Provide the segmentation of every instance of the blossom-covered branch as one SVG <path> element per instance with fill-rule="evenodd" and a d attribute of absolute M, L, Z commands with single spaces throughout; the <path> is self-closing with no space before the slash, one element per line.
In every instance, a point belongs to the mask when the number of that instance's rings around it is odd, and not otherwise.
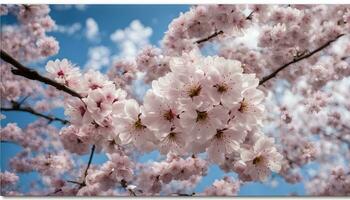
<path fill-rule="evenodd" d="M 211 35 L 207 37 L 196 41 L 195 43 L 200 44 L 204 42 L 208 41 L 213 38 L 218 36 L 219 35 L 225 33 L 222 31 L 219 31 L 215 32 Z"/>
<path fill-rule="evenodd" d="M 321 46 L 314 50 L 310 52 L 307 52 L 301 55 L 302 56 L 297 56 L 291 61 L 285 64 L 278 68 L 270 74 L 264 77 L 259 81 L 259 85 L 261 85 L 265 83 L 267 81 L 274 77 L 281 71 L 289 66 L 302 60 L 308 58 L 324 49 L 334 42 L 338 40 L 341 37 L 345 35 L 346 34 L 340 34 L 335 38 L 331 40 L 330 40 Z"/>
<path fill-rule="evenodd" d="M 159 46 L 146 46 L 151 30 L 144 31 L 140 22 L 132 22 L 130 28 L 115 32 L 111 37 L 113 41 L 133 39 L 145 44 L 133 48 L 129 44 L 122 47 L 134 56 L 113 56 L 105 60 L 113 60 L 108 72 L 87 67 L 83 69 L 65 58 L 48 61 L 45 67 L 47 74 L 41 74 L 25 65 L 55 55 L 58 51 L 59 45 L 55 38 L 45 34 L 56 25 L 48 14 L 51 8 L 47 5 L 0 5 L 0 15 L 12 14 L 17 17 L 19 23 L 7 24 L 1 27 L 1 108 L 0 118 L 5 118 L 8 111 L 22 111 L 38 116 L 37 120 L 23 128 L 18 126 L 19 120 L 10 121 L 0 128 L 1 143 L 6 147 L 8 142 L 15 143 L 23 150 L 8 160 L 9 170 L 0 173 L 1 195 L 10 196 L 23 195 L 17 184 L 22 184 L 21 173 L 37 172 L 39 176 L 24 195 L 107 196 L 147 196 L 152 195 L 203 196 L 236 196 L 242 184 L 249 182 L 272 182 L 277 176 L 289 183 L 303 182 L 309 194 L 322 195 L 349 195 L 350 181 L 348 161 L 350 157 L 349 113 L 350 63 L 350 5 L 194 5 L 171 22 Z M 211 165 L 217 165 L 225 174 L 222 179 L 216 180 L 202 191 L 197 191 L 197 186 L 210 171 Z M 304 179 L 303 167 L 312 161 L 321 167 Z M 140 162 L 140 154 L 158 151 L 160 155 L 155 161 Z M 67 120 L 49 115 L 56 107 L 62 107 Z M 94 158 L 104 154 L 108 159 L 103 163 L 92 163 Z M 77 156 L 88 156 L 88 163 L 80 164 Z M 46 122 L 61 121 L 63 128 Z M 214 47 L 204 45 L 205 41 L 215 41 Z M 278 75 L 281 81 L 266 82 Z M 92 19 L 88 19 L 87 24 L 97 23 Z M 106 57 L 97 54 L 90 57 Z M 234 172 L 235 178 L 227 177 Z M 24 102 L 30 95 L 31 101 Z"/>
<path fill-rule="evenodd" d="M 195 41 L 196 44 L 200 44 L 210 40 L 224 33 L 224 31 L 220 30 L 218 31 L 216 31 L 212 34 L 205 38 Z M 252 20 L 252 18 L 254 11 L 252 11 L 246 18 L 246 20 Z"/>
<path fill-rule="evenodd" d="M 63 91 L 75 97 L 82 98 L 81 95 L 67 87 L 55 81 L 41 75 L 38 72 L 23 65 L 11 56 L 1 49 L 0 56 L 1 54 L 1 59 L 15 67 L 17 69 L 13 69 L 12 72 L 16 75 L 22 76 L 32 80 L 36 80 L 52 86 L 59 90 Z"/>

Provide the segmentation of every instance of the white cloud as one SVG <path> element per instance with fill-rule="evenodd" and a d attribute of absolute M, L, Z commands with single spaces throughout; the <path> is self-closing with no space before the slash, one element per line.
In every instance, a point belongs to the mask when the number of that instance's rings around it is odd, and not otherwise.
<path fill-rule="evenodd" d="M 90 69 L 99 70 L 109 65 L 110 63 L 110 52 L 108 48 L 104 46 L 95 46 L 97 47 L 93 47 L 89 48 L 88 53 L 88 60 L 84 68 L 86 69 Z"/>
<path fill-rule="evenodd" d="M 71 5 L 64 4 L 60 5 L 54 5 L 54 9 L 55 8 L 58 10 L 68 10 L 74 8 L 81 11 L 86 10 L 87 5 L 81 4 Z"/>
<path fill-rule="evenodd" d="M 149 39 L 152 34 L 152 28 L 148 27 L 146 27 L 138 20 L 133 20 L 128 27 L 123 30 L 119 29 L 114 32 L 114 33 L 110 35 L 110 39 L 117 45 L 120 51 L 116 58 L 130 59 L 134 58 L 137 54 L 138 51 L 143 47 L 149 44 Z"/>
<path fill-rule="evenodd" d="M 85 10 L 87 6 L 88 5 L 80 4 L 76 4 L 75 7 L 77 10 Z"/>
<path fill-rule="evenodd" d="M 81 30 L 82 26 L 79 22 L 75 23 L 71 25 L 56 25 L 54 31 L 65 34 L 72 35 L 80 30 Z"/>
<path fill-rule="evenodd" d="M 86 21 L 86 30 L 85 34 L 88 40 L 93 41 L 99 40 L 99 28 L 97 22 L 92 18 L 88 18 Z"/>

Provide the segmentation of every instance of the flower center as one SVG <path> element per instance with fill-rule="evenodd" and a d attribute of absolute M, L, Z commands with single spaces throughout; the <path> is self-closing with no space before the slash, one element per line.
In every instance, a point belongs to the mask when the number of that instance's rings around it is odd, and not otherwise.
<path fill-rule="evenodd" d="M 240 108 L 238 109 L 240 113 L 241 112 L 242 113 L 248 111 L 248 109 L 249 105 L 247 101 L 243 98 L 243 100 L 241 102 Z"/>
<path fill-rule="evenodd" d="M 78 137 L 77 140 L 78 145 L 79 144 L 83 143 Z"/>
<path fill-rule="evenodd" d="M 201 85 L 194 85 L 190 87 L 187 93 L 188 93 L 188 96 L 192 98 L 199 95 L 201 91 L 202 88 Z"/>
<path fill-rule="evenodd" d="M 215 136 L 217 139 L 222 139 L 223 137 L 223 130 L 217 130 L 217 132 Z"/>
<path fill-rule="evenodd" d="M 220 93 L 224 93 L 227 92 L 228 88 L 228 86 L 224 83 L 220 84 L 217 84 L 213 86 L 216 87 L 218 92 Z"/>
<path fill-rule="evenodd" d="M 164 113 L 163 117 L 166 119 L 164 120 L 171 121 L 174 119 L 175 115 L 172 111 L 171 108 L 170 110 L 165 113 Z"/>
<path fill-rule="evenodd" d="M 100 88 L 102 88 L 100 86 L 96 84 L 93 84 L 89 87 L 93 90 Z"/>
<path fill-rule="evenodd" d="M 145 128 L 147 127 L 143 125 L 140 118 L 138 116 L 138 119 L 134 124 L 135 129 L 140 130 Z"/>
<path fill-rule="evenodd" d="M 256 165 L 257 165 L 263 161 L 263 158 L 260 156 L 257 157 L 253 159 L 253 164 Z"/>
<path fill-rule="evenodd" d="M 64 76 L 64 72 L 61 70 L 56 74 L 60 77 L 63 77 Z"/>
<path fill-rule="evenodd" d="M 201 121 L 203 121 L 207 119 L 208 115 L 206 111 L 198 111 L 197 109 L 197 117 L 196 122 Z"/>
<path fill-rule="evenodd" d="M 98 108 L 101 108 L 102 100 L 98 101 L 97 100 L 96 104 Z"/>
<path fill-rule="evenodd" d="M 168 136 L 170 138 L 175 138 L 176 134 L 175 132 L 170 132 Z"/>

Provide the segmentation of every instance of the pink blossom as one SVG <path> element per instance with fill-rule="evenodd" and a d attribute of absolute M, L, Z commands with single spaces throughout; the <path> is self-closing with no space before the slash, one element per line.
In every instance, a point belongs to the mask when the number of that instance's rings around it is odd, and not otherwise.
<path fill-rule="evenodd" d="M 236 182 L 232 180 L 232 179 L 228 177 L 224 177 L 223 179 L 219 180 L 215 180 L 212 186 L 208 188 L 204 191 L 203 195 L 208 196 L 236 196 L 240 186 L 239 182 Z"/>
<path fill-rule="evenodd" d="M 46 66 L 46 69 L 51 77 L 55 79 L 56 81 L 65 85 L 69 87 L 76 88 L 78 84 L 77 80 L 78 81 L 81 75 L 78 68 L 75 68 L 66 58 L 61 61 L 57 59 L 53 62 L 54 61 L 49 61 Z"/>
<path fill-rule="evenodd" d="M 3 173 L 2 171 L 0 174 L 1 186 L 4 187 L 8 185 L 12 185 L 16 184 L 16 183 L 19 179 L 19 178 L 16 174 L 6 171 Z"/>
<path fill-rule="evenodd" d="M 257 180 L 264 181 L 270 173 L 270 170 L 277 173 L 281 169 L 281 165 L 282 155 L 278 153 L 275 147 L 273 146 L 274 140 L 273 138 L 269 138 L 261 137 L 254 145 L 253 149 L 250 150 L 242 149 L 241 156 L 242 160 L 247 164 L 246 170 L 245 168 L 244 174 L 251 176 L 253 180 Z"/>
<path fill-rule="evenodd" d="M 124 103 L 124 108 L 123 113 L 115 118 L 117 125 L 119 136 L 123 144 L 133 143 L 137 149 L 147 151 L 149 151 L 154 148 L 154 136 L 152 132 L 144 125 L 140 117 L 141 115 L 141 110 L 139 104 L 134 100 L 126 100 Z"/>
<path fill-rule="evenodd" d="M 59 45 L 57 41 L 52 37 L 49 37 L 38 40 L 37 44 L 39 49 L 41 49 L 41 55 L 43 55 L 45 57 L 54 55 L 58 53 L 59 49 Z"/>

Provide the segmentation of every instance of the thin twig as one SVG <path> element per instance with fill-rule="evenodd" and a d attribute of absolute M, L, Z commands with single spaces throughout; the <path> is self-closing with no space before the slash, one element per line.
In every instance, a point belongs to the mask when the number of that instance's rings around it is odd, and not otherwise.
<path fill-rule="evenodd" d="M 79 189 L 80 189 L 85 186 L 86 186 L 86 178 L 88 174 L 88 171 L 92 162 L 93 157 L 95 150 L 95 145 L 92 145 L 92 146 L 89 158 L 88 163 L 84 172 L 83 182 L 82 180 L 82 182 L 70 180 L 67 180 L 67 182 L 72 183 L 79 185 Z"/>
<path fill-rule="evenodd" d="M 77 181 L 69 180 L 67 180 L 67 182 L 79 185 L 82 185 L 82 183 Z"/>
<path fill-rule="evenodd" d="M 41 75 L 36 71 L 27 67 L 26 67 L 20 63 L 15 59 L 8 54 L 3 50 L 1 49 L 0 55 L 1 59 L 15 67 L 16 69 L 11 70 L 13 74 L 25 77 L 32 80 L 36 80 L 52 86 L 59 90 L 63 91 L 75 97 L 82 98 L 78 93 L 63 85 L 53 80 L 48 78 Z"/>
<path fill-rule="evenodd" d="M 212 34 L 205 38 L 198 40 L 193 43 L 197 44 L 200 44 L 207 41 L 211 40 L 211 39 L 220 35 L 224 33 L 222 30 L 218 30 L 220 31 L 216 31 Z M 253 10 L 246 18 L 246 20 L 251 20 L 254 12 Z"/>
<path fill-rule="evenodd" d="M 194 192 L 190 194 L 182 193 L 174 193 L 175 195 L 182 196 L 195 196 L 195 192 Z"/>
<path fill-rule="evenodd" d="M 219 31 L 217 31 L 211 35 L 205 38 L 201 39 L 197 41 L 195 41 L 196 44 L 200 44 L 204 42 L 208 41 L 213 38 L 218 36 L 219 35 L 225 33 L 221 30 Z"/>
<path fill-rule="evenodd" d="M 10 143 L 13 144 L 11 143 L 16 144 L 14 141 L 5 140 L 0 140 L 1 143 Z"/>
<path fill-rule="evenodd" d="M 131 189 L 126 188 L 128 187 L 128 184 L 126 180 L 122 179 L 120 182 L 121 185 L 126 191 L 127 189 L 132 196 L 137 196 L 135 192 Z"/>
<path fill-rule="evenodd" d="M 47 194 L 47 196 L 51 196 L 52 195 L 57 194 L 57 193 L 62 191 L 61 187 L 60 189 L 56 189 L 54 192 Z"/>
<path fill-rule="evenodd" d="M 252 11 L 246 18 L 246 20 L 252 20 L 253 15 L 255 11 Z"/>
<path fill-rule="evenodd" d="M 12 101 L 12 107 L 10 108 L 0 108 L 1 111 L 17 111 L 30 113 L 37 116 L 47 119 L 50 122 L 54 121 L 58 121 L 62 123 L 63 124 L 68 124 L 69 122 L 68 120 L 62 119 L 51 115 L 47 115 L 40 113 L 36 111 L 31 107 L 27 106 L 21 106 L 21 103 L 19 103 Z"/>
<path fill-rule="evenodd" d="M 346 34 L 341 34 L 336 37 L 336 38 L 329 41 L 324 44 L 316 49 L 310 52 L 304 54 L 300 56 L 295 58 L 291 61 L 283 65 L 275 70 L 275 71 L 268 75 L 264 77 L 260 80 L 259 85 L 265 84 L 264 83 L 277 75 L 278 73 L 292 64 L 296 63 L 302 60 L 312 56 L 313 55 L 327 47 L 332 43 L 334 42 L 341 37 L 345 35 Z"/>
<path fill-rule="evenodd" d="M 350 149 L 350 141 L 349 141 L 345 139 L 340 135 L 327 135 L 327 134 L 323 132 L 319 133 L 324 137 L 328 139 L 334 140 L 334 139 L 346 144 Z"/>
<path fill-rule="evenodd" d="M 80 187 L 80 188 L 86 185 L 86 178 L 88 174 L 88 171 L 92 162 L 93 157 L 95 150 L 95 145 L 92 145 L 91 152 L 89 158 L 88 163 L 84 172 L 84 175 L 82 183 Z"/>

